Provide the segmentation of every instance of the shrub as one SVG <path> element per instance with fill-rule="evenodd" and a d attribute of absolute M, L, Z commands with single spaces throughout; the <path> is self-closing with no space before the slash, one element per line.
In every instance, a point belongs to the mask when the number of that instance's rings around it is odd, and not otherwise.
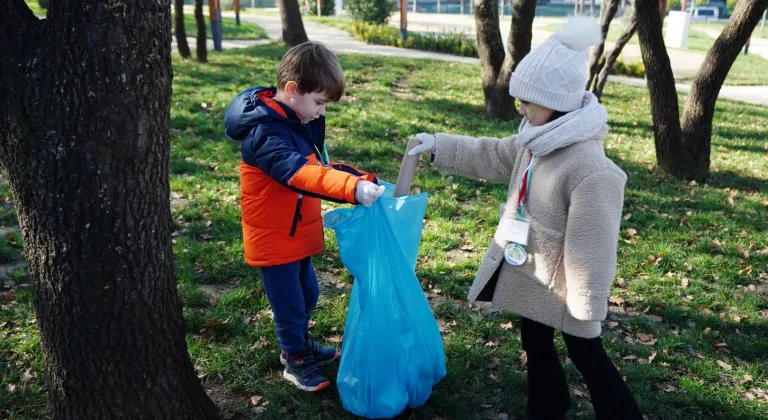
<path fill-rule="evenodd" d="M 386 24 L 388 21 L 391 14 L 394 10 L 394 3 L 389 0 L 349 0 L 345 3 L 345 7 L 351 17 L 356 20 L 374 24 Z"/>
<path fill-rule="evenodd" d="M 465 56 L 470 57 L 478 57 L 477 49 L 474 38 L 462 33 L 432 34 L 425 34 L 409 33 L 405 43 L 401 38 L 399 29 L 386 25 L 376 25 L 363 22 L 354 22 L 352 29 L 354 36 L 363 41 L 374 44 L 393 46 Z"/>
<path fill-rule="evenodd" d="M 301 0 L 300 3 L 301 11 L 303 15 L 313 16 L 317 16 L 317 0 Z M 322 0 L 321 15 L 324 16 L 331 16 L 335 14 L 335 0 Z"/>

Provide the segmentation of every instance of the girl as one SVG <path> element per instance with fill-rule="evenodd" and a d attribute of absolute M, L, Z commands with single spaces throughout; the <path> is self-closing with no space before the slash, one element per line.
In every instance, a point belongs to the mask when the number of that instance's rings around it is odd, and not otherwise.
<path fill-rule="evenodd" d="M 468 301 L 491 301 L 494 309 L 520 314 L 522 344 L 528 358 L 528 419 L 564 419 L 571 406 L 569 389 L 553 343 L 555 329 L 561 330 L 571 359 L 583 376 L 590 392 L 597 419 L 642 419 L 634 397 L 604 350 L 601 338 L 601 321 L 605 319 L 610 287 L 616 271 L 616 253 L 626 175 L 605 154 L 601 144 L 608 132 L 606 111 L 594 95 L 584 90 L 587 80 L 585 60 L 590 46 L 600 42 L 599 26 L 585 18 L 571 18 L 563 29 L 525 57 L 512 75 L 509 83 L 510 95 L 521 100 L 520 112 L 524 117 L 517 136 L 500 139 L 421 133 L 415 137 L 422 143 L 409 151 L 411 155 L 430 151 L 435 166 L 469 177 L 510 183 L 500 222 L 470 290 Z"/>

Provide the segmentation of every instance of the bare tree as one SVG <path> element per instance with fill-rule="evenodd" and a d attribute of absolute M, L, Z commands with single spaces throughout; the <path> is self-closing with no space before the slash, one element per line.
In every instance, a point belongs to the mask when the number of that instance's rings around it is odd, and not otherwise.
<path fill-rule="evenodd" d="M 637 27 L 636 15 L 633 8 L 628 23 L 623 33 L 619 38 L 610 53 L 605 56 L 605 59 L 598 63 L 599 65 L 599 74 L 591 91 L 599 98 L 601 98 L 612 69 L 620 56 L 623 49 L 636 33 Z"/>
<path fill-rule="evenodd" d="M 607 0 L 601 7 L 601 43 L 598 45 L 592 48 L 589 64 L 588 66 L 590 73 L 587 85 L 587 89 L 591 89 L 598 74 L 600 69 L 599 64 L 604 52 L 606 39 L 612 22 L 618 10 L 620 1 L 623 0 Z"/>
<path fill-rule="evenodd" d="M 203 12 L 203 0 L 195 0 L 195 9 L 194 13 L 197 31 L 196 34 L 196 57 L 199 62 L 207 62 L 207 35 L 206 24 Z"/>
<path fill-rule="evenodd" d="M 768 6 L 768 0 L 741 0 L 737 5 L 734 13 L 707 56 L 693 83 L 683 114 L 682 125 L 678 117 L 679 107 L 671 65 L 663 40 L 659 6 L 658 0 L 637 0 L 636 10 L 641 50 L 649 86 L 658 167 L 661 173 L 684 179 L 690 179 L 705 182 L 709 175 L 711 148 L 712 120 L 715 104 L 721 88 L 731 67 L 738 56 L 743 46 L 757 25 L 763 12 Z"/>
<path fill-rule="evenodd" d="M 508 42 L 508 50 L 505 54 L 499 24 L 499 0 L 475 0 L 474 6 L 478 51 L 481 62 L 483 87 L 485 100 L 485 114 L 487 119 L 497 119 L 510 120 L 514 118 L 516 113 L 514 98 L 509 96 L 509 79 L 511 74 L 525 55 L 531 50 L 532 24 L 535 13 L 536 0 L 519 0 L 514 3 L 512 15 L 512 20 Z"/>
<path fill-rule="evenodd" d="M 173 419 L 218 419 L 217 410 L 200 383 L 187 352 L 171 242 L 171 218 L 169 198 L 170 112 L 172 74 L 170 1 L 139 2 L 129 7 L 113 7 L 101 0 L 56 0 L 47 19 L 38 20 L 23 0 L 8 0 L 0 18 L 0 141 L 0 164 L 13 192 L 33 289 L 51 411 L 53 420 L 96 419 L 140 420 Z"/>
<path fill-rule="evenodd" d="M 175 17 L 174 25 L 178 51 L 181 57 L 185 59 L 189 58 L 192 55 L 187 41 L 184 19 L 184 0 L 174 0 L 174 19 Z"/>
<path fill-rule="evenodd" d="M 309 41 L 304 27 L 299 5 L 297 0 L 279 0 L 278 3 L 280 10 L 282 25 L 282 37 L 284 42 L 292 46 L 294 46 Z"/>

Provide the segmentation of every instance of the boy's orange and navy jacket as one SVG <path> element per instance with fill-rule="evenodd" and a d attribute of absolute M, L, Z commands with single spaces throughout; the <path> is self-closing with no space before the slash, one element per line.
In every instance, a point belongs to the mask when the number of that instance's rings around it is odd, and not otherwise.
<path fill-rule="evenodd" d="M 245 262 L 256 267 L 266 267 L 291 263 L 322 252 L 324 244 L 321 210 L 321 199 L 337 202 L 356 203 L 355 194 L 356 186 L 360 179 L 376 182 L 374 175 L 362 172 L 348 165 L 325 162 L 319 150 L 324 150 L 325 120 L 323 116 L 304 125 L 294 111 L 273 99 L 277 91 L 272 87 L 255 87 L 242 92 L 232 101 L 225 115 L 226 135 L 231 139 L 241 142 L 242 160 L 240 167 L 242 221 Z"/>

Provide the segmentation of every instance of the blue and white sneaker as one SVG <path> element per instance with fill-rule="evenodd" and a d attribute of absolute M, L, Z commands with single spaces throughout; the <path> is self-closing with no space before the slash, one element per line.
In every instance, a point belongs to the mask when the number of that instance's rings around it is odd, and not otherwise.
<path fill-rule="evenodd" d="M 314 359 L 316 365 L 320 366 L 330 364 L 339 358 L 340 354 L 337 348 L 320 346 L 316 341 L 309 339 L 306 342 L 306 346 Z M 280 357 L 280 361 L 283 366 L 287 366 L 287 363 L 284 352 L 281 352 Z"/>
<path fill-rule="evenodd" d="M 287 356 L 286 366 L 283 372 L 283 377 L 292 383 L 301 390 L 309 392 L 314 392 L 322 390 L 330 385 L 330 381 L 326 378 L 319 374 L 319 371 L 313 357 L 309 351 L 304 351 Z"/>

